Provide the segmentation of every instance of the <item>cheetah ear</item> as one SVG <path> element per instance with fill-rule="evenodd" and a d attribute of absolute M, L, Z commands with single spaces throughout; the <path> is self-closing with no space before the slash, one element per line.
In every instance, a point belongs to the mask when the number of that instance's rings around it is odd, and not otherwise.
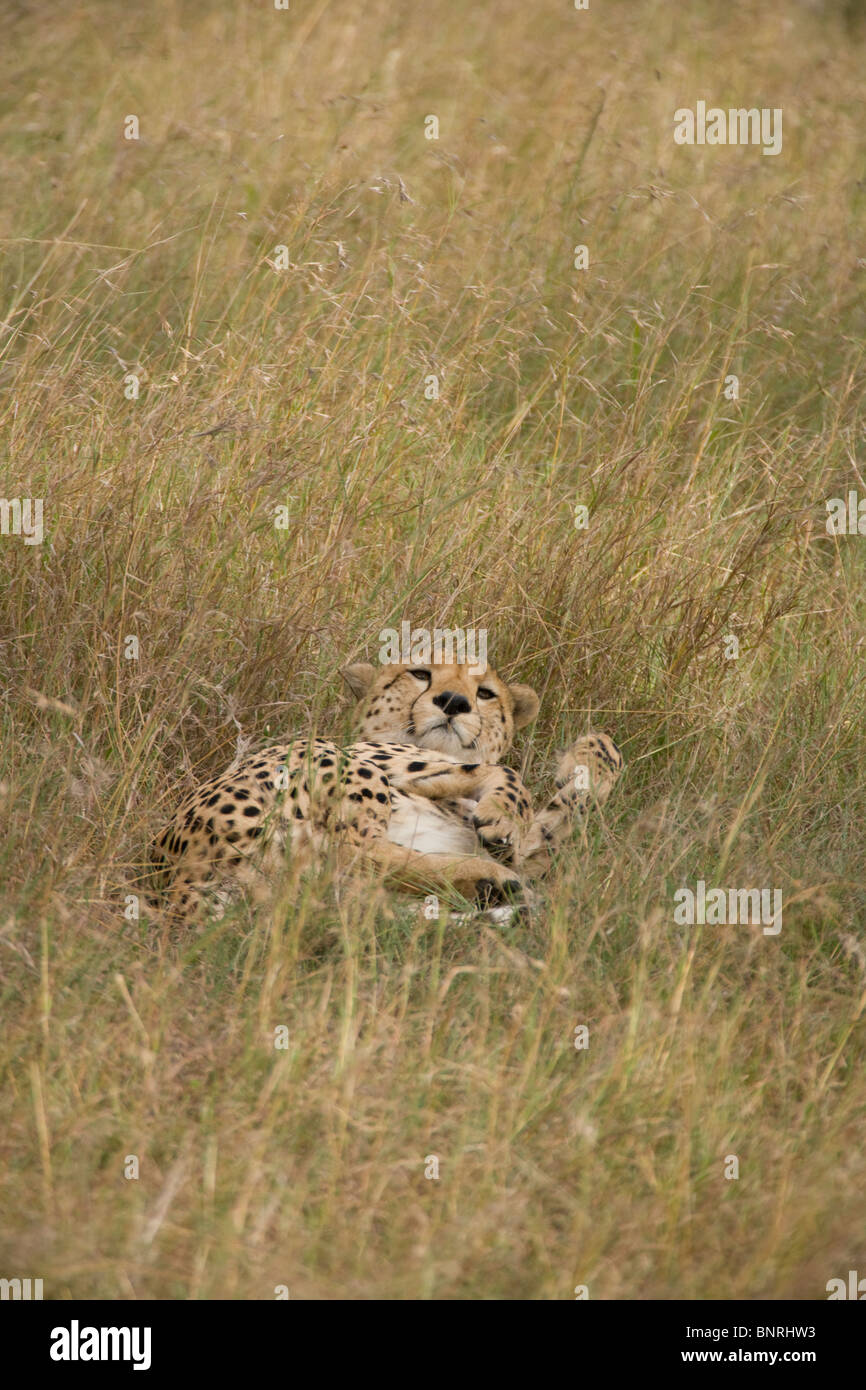
<path fill-rule="evenodd" d="M 341 673 L 352 695 L 359 700 L 367 694 L 377 676 L 377 669 L 369 663 L 361 662 L 352 664 L 343 669 Z"/>
<path fill-rule="evenodd" d="M 515 729 L 519 729 L 530 723 L 537 715 L 540 704 L 539 698 L 535 691 L 527 685 L 519 684 L 512 684 L 509 688 L 513 703 L 513 717 Z"/>

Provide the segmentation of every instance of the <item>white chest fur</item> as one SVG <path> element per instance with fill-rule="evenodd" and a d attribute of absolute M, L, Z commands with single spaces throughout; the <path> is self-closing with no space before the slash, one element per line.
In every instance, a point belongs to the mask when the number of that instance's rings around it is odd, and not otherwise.
<path fill-rule="evenodd" d="M 473 829 L 439 807 L 435 801 L 402 793 L 392 793 L 392 811 L 387 833 L 389 841 L 422 853 L 477 854 L 479 849 L 478 840 Z"/>

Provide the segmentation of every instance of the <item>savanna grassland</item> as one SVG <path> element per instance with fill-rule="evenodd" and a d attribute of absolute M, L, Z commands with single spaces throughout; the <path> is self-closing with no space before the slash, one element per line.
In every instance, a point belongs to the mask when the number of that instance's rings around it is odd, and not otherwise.
<path fill-rule="evenodd" d="M 865 493 L 866 173 L 863 150 L 866 37 L 856 6 L 630 3 L 341 3 L 92 3 L 4 6 L 0 115 L 1 495 L 44 499 L 43 543 L 0 535 L 0 879 L 0 1275 L 43 1277 L 46 1297 L 270 1299 L 281 1284 L 296 1298 L 570 1299 L 585 1284 L 592 1298 L 824 1298 L 827 1279 L 866 1267 L 866 1039 L 864 642 L 866 537 L 826 534 L 826 499 Z M 511 756 L 532 788 L 548 789 L 558 750 L 590 726 L 608 729 L 628 760 L 621 786 L 561 860 L 541 908 L 511 930 L 425 918 L 414 900 L 319 877 L 269 911 L 243 907 L 181 939 L 148 907 L 127 915 L 151 838 L 181 794 L 259 741 L 310 728 L 347 737 L 353 713 L 338 674 L 348 660 L 376 659 L 380 630 L 403 621 L 487 629 L 492 663 L 542 693 L 542 711 Z M 784 150 L 675 145 L 673 111 L 697 102 L 784 110 Z M 673 893 L 697 883 L 783 890 L 783 927 L 676 925 Z"/>

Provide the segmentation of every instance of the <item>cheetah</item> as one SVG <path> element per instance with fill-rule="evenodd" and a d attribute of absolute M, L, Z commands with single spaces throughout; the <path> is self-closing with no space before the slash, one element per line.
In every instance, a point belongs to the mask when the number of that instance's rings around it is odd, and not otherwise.
<path fill-rule="evenodd" d="M 529 882 L 546 874 L 576 819 L 584 815 L 591 797 L 604 803 L 623 767 L 622 755 L 608 734 L 591 733 L 578 740 L 559 761 L 555 793 L 537 813 L 518 773 L 502 764 L 517 731 L 535 719 L 540 699 L 528 685 L 506 682 L 492 669 L 466 665 L 394 663 L 377 667 L 361 661 L 342 672 L 351 694 L 357 699 L 360 740 L 344 747 L 326 739 L 302 737 L 251 753 L 189 794 L 152 848 L 151 860 L 162 878 L 169 915 L 185 924 L 200 920 L 213 893 L 221 905 L 240 887 L 266 898 L 281 875 L 315 866 L 332 847 L 339 865 L 367 864 L 393 887 L 412 892 L 455 891 L 486 910 L 531 901 Z"/>

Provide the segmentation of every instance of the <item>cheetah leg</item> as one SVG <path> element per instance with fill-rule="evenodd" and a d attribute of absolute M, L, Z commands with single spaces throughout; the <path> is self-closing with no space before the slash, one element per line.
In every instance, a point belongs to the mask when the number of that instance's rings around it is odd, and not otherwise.
<path fill-rule="evenodd" d="M 308 835 L 293 845 L 290 859 L 286 858 L 285 837 L 275 835 L 261 850 L 227 864 L 216 862 L 209 871 L 205 865 L 187 869 L 180 862 L 164 895 L 166 920 L 174 924 L 187 926 L 201 923 L 204 919 L 221 920 L 228 906 L 247 894 L 253 903 L 260 904 L 270 902 L 278 883 L 292 878 L 296 881 L 304 871 L 318 863 L 323 855 L 323 844 L 315 845 L 313 835 Z"/>
<path fill-rule="evenodd" d="M 186 873 L 181 870 L 175 873 L 165 894 L 165 918 L 170 923 L 187 926 L 202 921 L 206 914 L 206 910 L 212 907 L 208 891 L 213 889 L 213 879 Z"/>
<path fill-rule="evenodd" d="M 556 776 L 558 790 L 544 808 L 534 816 L 528 832 L 518 844 L 514 862 L 522 876 L 533 880 L 548 872 L 557 851 L 568 839 L 575 823 L 583 820 L 592 801 L 604 804 L 621 773 L 624 764 L 621 752 L 607 735 L 591 733 L 576 741 L 561 759 Z"/>
<path fill-rule="evenodd" d="M 492 848 L 510 850 L 525 835 L 532 819 L 532 808 L 529 794 L 518 774 L 509 768 L 494 764 L 461 763 L 441 756 L 432 758 L 423 751 L 408 758 L 404 767 L 397 761 L 388 767 L 388 779 L 391 785 L 401 790 L 432 799 L 465 799 L 476 803 L 471 823 L 482 842 Z"/>
<path fill-rule="evenodd" d="M 441 755 L 431 755 L 419 748 L 402 760 L 396 759 L 387 766 L 388 780 L 396 789 L 422 795 L 430 799 L 472 798 L 479 801 L 486 794 L 512 789 L 518 797 L 522 794 L 528 801 L 528 794 L 518 774 L 511 769 L 495 764 L 464 762 Z M 410 770 L 413 764 L 418 765 L 414 771 Z"/>

